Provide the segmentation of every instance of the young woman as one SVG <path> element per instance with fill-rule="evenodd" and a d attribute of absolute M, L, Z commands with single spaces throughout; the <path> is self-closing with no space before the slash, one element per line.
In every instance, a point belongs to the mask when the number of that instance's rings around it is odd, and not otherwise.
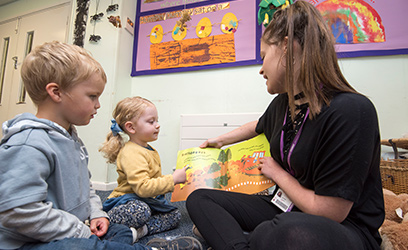
<path fill-rule="evenodd" d="M 380 157 L 380 139 L 376 110 L 370 101 L 352 88 L 341 73 L 334 47 L 334 38 L 317 9 L 306 1 L 296 1 L 293 5 L 276 11 L 261 40 L 261 55 L 263 63 L 260 73 L 266 80 L 267 90 L 270 94 L 278 94 L 258 121 L 251 122 L 229 133 L 207 140 L 200 147 L 219 147 L 251 138 L 263 132 L 269 140 L 272 156 L 261 159 L 259 167 L 262 173 L 276 183 L 275 193 L 267 196 L 258 196 L 215 190 L 196 190 L 187 198 L 187 208 L 191 218 L 204 238 L 215 250 L 224 249 L 379 249 L 381 242 L 378 230 L 384 220 L 384 208 L 379 167 Z"/>

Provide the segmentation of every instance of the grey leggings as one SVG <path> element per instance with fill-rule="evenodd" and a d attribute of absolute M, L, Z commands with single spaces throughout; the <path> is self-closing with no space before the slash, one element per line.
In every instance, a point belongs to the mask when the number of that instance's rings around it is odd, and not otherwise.
<path fill-rule="evenodd" d="M 150 235 L 169 230 L 177 227 L 181 219 L 181 215 L 178 209 L 172 211 L 167 213 L 154 213 L 146 203 L 142 201 L 138 200 L 133 200 L 121 205 L 117 206 L 111 209 L 108 213 L 111 222 L 125 225 L 129 227 L 139 228 L 147 224 L 148 231 L 148 235 Z"/>
<path fill-rule="evenodd" d="M 298 212 L 283 213 L 270 202 L 272 196 L 249 195 L 218 190 L 200 189 L 191 193 L 187 200 L 187 209 L 191 218 L 208 244 L 216 250 L 237 249 L 250 249 L 257 250 L 270 249 L 289 250 L 308 249 L 319 250 L 346 249 L 350 250 L 373 249 L 369 246 L 364 246 L 364 241 L 355 228 L 350 225 L 341 224 L 326 218 Z"/>

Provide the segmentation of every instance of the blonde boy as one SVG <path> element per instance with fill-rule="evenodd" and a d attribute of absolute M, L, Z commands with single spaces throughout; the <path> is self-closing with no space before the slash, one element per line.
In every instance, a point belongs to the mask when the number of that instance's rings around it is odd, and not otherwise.
<path fill-rule="evenodd" d="M 36 115 L 25 113 L 19 115 L 3 124 L 3 137 L 0 143 L 0 249 L 150 249 L 134 242 L 136 231 L 122 225 L 110 224 L 106 214 L 101 209 L 101 201 L 90 186 L 90 174 L 87 167 L 88 161 L 88 154 L 84 145 L 78 136 L 74 125 L 87 125 L 100 107 L 99 98 L 105 88 L 106 76 L 102 66 L 80 47 L 59 42 L 50 42 L 35 48 L 25 59 L 22 66 L 21 73 L 25 88 L 38 109 Z M 86 220 L 90 220 L 90 227 L 85 224 Z"/>

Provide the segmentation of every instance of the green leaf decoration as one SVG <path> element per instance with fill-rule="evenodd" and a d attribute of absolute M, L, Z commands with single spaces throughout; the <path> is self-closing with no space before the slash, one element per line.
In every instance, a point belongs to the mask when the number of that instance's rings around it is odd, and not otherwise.
<path fill-rule="evenodd" d="M 260 25 L 263 23 L 265 27 L 268 25 L 273 15 L 276 11 L 277 9 L 283 5 L 289 4 L 293 4 L 293 0 L 262 0 L 259 5 L 258 16 L 258 24 Z"/>

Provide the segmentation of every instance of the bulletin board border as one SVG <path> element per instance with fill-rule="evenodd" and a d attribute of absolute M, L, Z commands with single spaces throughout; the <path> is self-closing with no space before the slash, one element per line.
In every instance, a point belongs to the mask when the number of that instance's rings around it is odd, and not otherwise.
<path fill-rule="evenodd" d="M 193 3 L 188 4 L 180 6 L 177 6 L 154 10 L 149 11 L 141 12 L 141 4 L 143 0 L 137 0 L 137 5 L 135 21 L 135 30 L 134 35 L 133 48 L 132 69 L 131 76 L 135 76 L 150 75 L 171 73 L 192 71 L 199 70 L 214 69 L 248 65 L 261 64 L 262 62 L 260 55 L 260 40 L 262 33 L 262 25 L 258 25 L 257 17 L 257 13 L 258 7 L 260 0 L 248 0 L 253 2 L 256 11 L 251 18 L 253 18 L 255 23 L 255 58 L 250 60 L 243 60 L 229 63 L 225 63 L 205 65 L 188 67 L 181 67 L 175 68 L 140 70 L 136 70 L 138 54 L 137 48 L 138 48 L 139 39 L 140 17 L 166 12 L 176 11 L 180 10 L 184 8 L 189 9 L 209 5 L 238 1 L 239 0 L 215 0 Z"/>

